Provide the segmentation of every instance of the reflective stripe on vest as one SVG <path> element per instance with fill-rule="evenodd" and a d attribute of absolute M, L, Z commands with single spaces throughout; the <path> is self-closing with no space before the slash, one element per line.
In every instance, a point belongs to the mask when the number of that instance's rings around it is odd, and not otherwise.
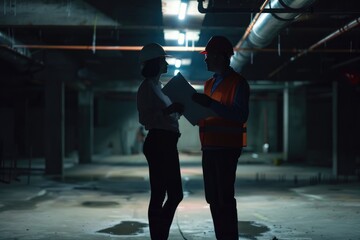
<path fill-rule="evenodd" d="M 201 121 L 199 125 L 200 135 L 200 140 L 203 147 L 233 147 L 237 148 L 246 146 L 247 139 L 246 132 L 246 124 L 241 124 L 238 122 L 218 117 L 212 117 Z M 227 77 L 226 76 L 211 95 L 211 89 L 214 83 L 215 79 L 213 78 L 205 82 L 204 93 L 209 96 L 213 99 L 218 101 L 225 105 L 232 105 L 236 94 L 236 90 L 238 85 L 238 82 L 242 80 L 241 76 L 234 72 Z"/>

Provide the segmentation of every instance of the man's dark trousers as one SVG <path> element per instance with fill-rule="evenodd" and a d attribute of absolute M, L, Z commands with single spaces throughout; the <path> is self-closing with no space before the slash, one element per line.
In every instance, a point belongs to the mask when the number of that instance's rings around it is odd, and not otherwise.
<path fill-rule="evenodd" d="M 235 192 L 234 188 L 236 177 L 236 171 L 238 160 L 243 149 L 203 149 L 202 163 L 205 192 L 206 201 L 210 204 L 210 208 L 213 220 L 216 236 L 218 240 L 238 240 L 238 225 L 236 201 L 234 196 Z"/>

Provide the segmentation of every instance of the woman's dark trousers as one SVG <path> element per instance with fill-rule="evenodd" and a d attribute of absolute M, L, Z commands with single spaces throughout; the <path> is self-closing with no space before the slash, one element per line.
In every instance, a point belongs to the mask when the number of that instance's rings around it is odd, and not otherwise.
<path fill-rule="evenodd" d="M 180 133 L 162 130 L 150 130 L 146 138 L 143 149 L 145 155 L 149 166 L 149 172 L 151 192 L 151 196 L 148 211 L 149 224 L 151 239 L 156 240 L 164 240 L 168 239 L 170 227 L 172 223 L 176 209 L 183 198 L 183 194 L 180 169 L 177 144 Z"/>

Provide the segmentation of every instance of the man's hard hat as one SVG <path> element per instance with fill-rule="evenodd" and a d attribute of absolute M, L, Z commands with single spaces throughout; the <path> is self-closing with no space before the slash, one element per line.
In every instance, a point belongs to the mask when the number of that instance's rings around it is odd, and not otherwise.
<path fill-rule="evenodd" d="M 146 45 L 141 49 L 139 58 L 140 62 L 143 62 L 160 57 L 164 57 L 168 56 L 164 50 L 162 46 L 156 43 L 151 43 Z"/>
<path fill-rule="evenodd" d="M 234 55 L 233 47 L 231 43 L 226 37 L 222 36 L 212 36 L 208 42 L 204 51 L 200 52 L 202 54 L 208 54 L 208 52 L 212 53 L 223 54 L 230 56 Z"/>

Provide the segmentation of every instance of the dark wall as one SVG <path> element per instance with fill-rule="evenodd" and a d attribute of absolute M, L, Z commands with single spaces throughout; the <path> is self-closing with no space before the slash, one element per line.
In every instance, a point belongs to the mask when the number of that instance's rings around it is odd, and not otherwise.
<path fill-rule="evenodd" d="M 307 89 L 307 109 L 308 113 L 306 117 L 307 135 L 306 141 L 307 161 L 311 164 L 313 164 L 331 167 L 332 165 L 332 141 L 333 137 L 332 118 L 332 84 L 324 84 L 326 85 L 314 86 L 309 86 Z"/>
<path fill-rule="evenodd" d="M 360 174 L 360 104 L 360 85 L 352 84 L 346 81 L 339 81 L 338 86 L 338 142 L 338 170 L 339 174 L 343 175 L 347 175 Z"/>

